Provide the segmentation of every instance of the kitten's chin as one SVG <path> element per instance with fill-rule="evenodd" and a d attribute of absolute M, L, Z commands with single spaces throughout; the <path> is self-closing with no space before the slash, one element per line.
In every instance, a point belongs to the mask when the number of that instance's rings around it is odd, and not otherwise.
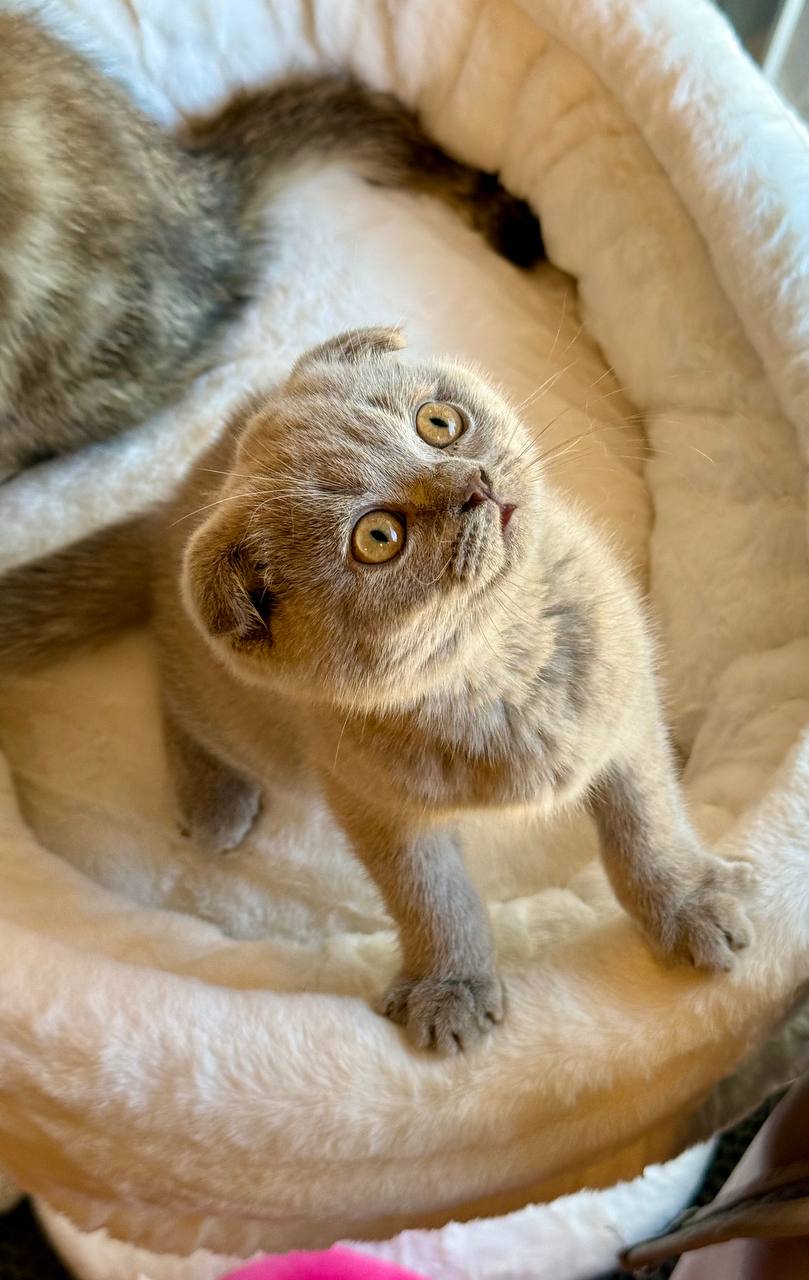
<path fill-rule="evenodd" d="M 493 576 L 501 568 L 505 555 L 504 539 L 501 526 L 499 509 L 492 503 L 481 507 L 465 517 L 459 526 L 448 569 L 448 578 L 455 583 L 469 586 Z"/>
<path fill-rule="evenodd" d="M 477 513 L 474 520 L 466 522 L 460 529 L 446 577 L 449 588 L 460 586 L 476 593 L 502 578 L 525 560 L 528 550 L 524 517 L 518 506 L 510 503 L 489 507 Z"/>

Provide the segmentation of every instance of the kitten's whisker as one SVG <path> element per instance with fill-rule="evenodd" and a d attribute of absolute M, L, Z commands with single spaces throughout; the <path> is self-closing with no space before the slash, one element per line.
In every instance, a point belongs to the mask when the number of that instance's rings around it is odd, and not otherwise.
<path fill-rule="evenodd" d="M 678 449 L 666 449 L 659 446 L 638 441 L 637 452 L 620 452 L 603 442 L 599 442 L 601 456 L 605 462 L 609 459 L 627 461 L 651 462 L 657 457 L 677 460 L 681 455 Z M 589 433 L 584 433 L 579 437 L 573 437 L 569 442 L 571 449 L 565 449 L 560 446 L 559 450 L 530 460 L 517 476 L 518 480 L 530 472 L 533 467 L 537 467 L 544 473 L 552 474 L 554 464 L 567 457 L 577 457 L 586 458 L 596 464 L 598 459 L 587 447 L 576 453 L 572 453 L 572 446 L 581 442 Z M 692 444 L 679 445 L 683 451 L 693 451 L 715 465 L 715 460 Z"/>
<path fill-rule="evenodd" d="M 209 474 L 218 475 L 230 479 L 237 478 L 249 482 L 254 482 L 257 477 L 233 471 L 225 471 L 207 467 L 198 467 L 197 470 Z"/>
<path fill-rule="evenodd" d="M 522 619 L 526 624 L 533 625 L 536 621 L 535 616 L 526 610 L 523 602 L 515 600 L 507 589 L 505 583 L 502 581 L 496 585 L 495 591 L 498 598 L 506 600 L 512 612 Z M 515 587 L 519 588 L 519 583 L 515 580 Z"/>
<path fill-rule="evenodd" d="M 557 383 L 577 362 L 575 360 L 548 375 L 540 385 L 522 401 L 515 406 L 515 412 L 520 413 L 535 403 L 542 395 L 551 390 Z"/>
<path fill-rule="evenodd" d="M 255 521 L 262 510 L 272 502 L 274 495 L 272 495 L 258 504 L 251 514 L 248 524 L 248 528 L 252 526 Z M 294 510 L 290 507 L 290 514 L 294 522 Z"/>
<path fill-rule="evenodd" d="M 552 345 L 547 356 L 548 360 L 552 357 L 559 339 L 565 320 L 567 308 L 567 301 L 571 286 L 567 284 L 563 297 L 559 321 Z"/>
<path fill-rule="evenodd" d="M 173 528 L 178 524 L 200 513 L 213 508 L 225 502 L 248 498 L 252 495 L 248 493 L 236 493 L 238 494 L 227 495 L 185 514 L 172 522 L 169 528 Z"/>
<path fill-rule="evenodd" d="M 406 566 L 409 574 L 420 586 L 427 588 L 435 586 L 443 577 L 449 568 L 454 556 L 450 554 L 449 558 L 439 571 L 435 578 L 428 580 L 421 579 L 415 572 L 411 564 Z"/>
<path fill-rule="evenodd" d="M 571 405 L 567 405 L 549 420 L 543 428 L 534 436 L 533 441 L 535 447 L 539 448 L 538 442 L 546 433 L 553 426 L 562 418 L 570 412 L 574 410 L 575 406 Z"/>
<path fill-rule="evenodd" d="M 608 391 L 602 393 L 595 397 L 590 397 L 589 392 L 596 385 L 594 382 L 588 389 L 588 393 L 585 399 L 585 406 L 592 404 L 599 404 L 618 395 L 624 395 L 631 396 L 631 390 L 627 385 L 619 384 L 613 387 Z"/>
<path fill-rule="evenodd" d="M 337 743 L 334 757 L 331 768 L 331 771 L 335 773 L 341 745 L 349 719 L 351 718 L 353 708 L 350 706 L 347 712 L 341 728 Z"/>
<path fill-rule="evenodd" d="M 614 375 L 616 371 L 613 365 L 609 365 L 591 384 L 591 388 L 598 385 L 604 378 Z"/>
<path fill-rule="evenodd" d="M 573 336 L 562 350 L 563 351 L 559 354 L 563 356 L 575 343 L 579 338 L 584 329 L 584 324 L 582 320 Z"/>
<path fill-rule="evenodd" d="M 258 458 L 242 441 L 239 447 L 255 465 L 263 469 L 268 461 L 272 469 L 274 461 L 269 451 L 261 445 L 264 455 L 263 459 Z M 277 467 L 277 463 L 274 465 Z"/>
<path fill-rule="evenodd" d="M 566 446 L 572 444 L 577 443 L 607 429 L 610 424 L 599 423 L 586 430 L 579 433 L 575 436 L 559 442 L 550 450 L 541 456 L 546 461 L 553 457 L 562 449 Z M 561 416 L 557 414 L 557 418 Z"/>

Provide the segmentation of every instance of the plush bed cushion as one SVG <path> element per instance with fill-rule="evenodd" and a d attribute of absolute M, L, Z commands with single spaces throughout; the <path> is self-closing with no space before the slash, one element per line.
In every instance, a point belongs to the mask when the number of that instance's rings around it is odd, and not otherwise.
<path fill-rule="evenodd" d="M 807 969 L 807 746 L 797 745 L 809 708 L 809 605 L 803 467 L 795 425 L 806 404 L 802 260 L 808 233 L 792 171 L 808 172 L 807 142 L 763 88 L 708 8 L 695 4 L 701 43 L 672 0 L 452 4 L 227 4 L 73 0 L 141 98 L 166 122 L 290 66 L 348 62 L 374 83 L 398 88 L 445 145 L 503 176 L 540 209 L 551 256 L 578 284 L 547 265 L 525 279 L 433 204 L 371 191 L 344 173 L 300 174 L 275 205 L 278 253 L 222 364 L 179 407 L 129 437 L 22 477 L 0 493 L 3 562 L 10 565 L 145 502 L 172 482 L 245 387 L 283 373 L 302 347 L 349 323 L 401 321 L 415 351 L 440 349 L 478 360 L 523 406 L 545 441 L 570 439 L 595 427 L 552 472 L 613 536 L 642 579 L 649 573 L 676 738 L 689 758 L 686 774 L 696 819 L 732 853 L 756 858 L 762 881 L 752 908 L 759 944 L 729 980 L 708 980 L 657 965 L 611 899 L 583 818 L 541 827 L 529 816 L 469 824 L 470 868 L 490 903 L 509 993 L 509 1022 L 476 1057 L 447 1063 L 417 1055 L 367 1004 L 396 969 L 395 935 L 316 796 L 279 770 L 265 815 L 243 850 L 218 864 L 199 858 L 177 836 L 161 754 L 149 640 L 135 635 L 8 691 L 0 725 L 17 792 L 6 780 L 0 829 L 0 1038 L 5 1070 L 0 1106 L 0 1160 L 24 1183 L 89 1227 L 103 1222 L 144 1244 L 181 1252 L 202 1243 L 233 1253 L 319 1243 L 496 1210 L 629 1174 L 679 1146 L 682 1117 L 775 1017 Z M 746 138 L 726 100 L 750 109 Z"/>

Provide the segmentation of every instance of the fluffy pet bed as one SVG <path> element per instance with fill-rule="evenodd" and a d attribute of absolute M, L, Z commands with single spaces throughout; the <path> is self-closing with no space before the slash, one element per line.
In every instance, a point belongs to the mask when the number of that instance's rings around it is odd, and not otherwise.
<path fill-rule="evenodd" d="M 73 0 L 50 11 L 85 19 L 100 56 L 165 123 L 294 66 L 349 65 L 373 85 L 396 89 L 446 147 L 502 177 L 539 209 L 552 262 L 524 278 L 431 202 L 372 191 L 343 171 L 299 174 L 274 204 L 276 250 L 259 300 L 236 331 L 222 363 L 181 406 L 126 438 L 23 476 L 0 493 L 3 566 L 22 561 L 143 503 L 170 485 L 246 386 L 284 372 L 300 349 L 349 324 L 402 321 L 416 350 L 439 349 L 474 357 L 507 388 L 548 442 L 582 439 L 552 472 L 586 504 L 648 581 L 662 639 L 671 718 L 695 819 L 725 853 L 754 860 L 760 881 L 750 908 L 758 938 L 731 977 L 713 979 L 658 965 L 609 895 L 585 820 L 543 828 L 528 815 L 468 827 L 468 859 L 491 908 L 509 995 L 510 1017 L 477 1055 L 444 1062 L 416 1052 L 368 1004 L 397 968 L 391 925 L 315 794 L 280 776 L 259 828 L 239 853 L 215 863 L 189 851 L 176 833 L 161 754 L 149 638 L 134 635 L 5 692 L 0 725 L 6 757 L 0 797 L 0 1166 L 39 1201 L 64 1249 L 89 1276 L 213 1276 L 225 1268 L 201 1248 L 231 1257 L 350 1239 L 383 1240 L 405 1229 L 509 1213 L 526 1204 L 629 1178 L 684 1146 L 689 1114 L 780 1016 L 809 970 L 809 611 L 805 473 L 809 415 L 809 140 L 741 53 L 724 21 L 702 0 L 399 0 L 222 0 Z M 704 1156 L 697 1151 L 604 1199 L 574 1195 L 500 1224 L 482 1221 L 422 1234 L 422 1253 L 392 1252 L 433 1276 L 502 1276 L 507 1253 L 517 1275 L 581 1276 L 608 1265 L 619 1241 L 653 1230 L 688 1193 Z M 144 1262 L 147 1248 L 179 1257 Z"/>

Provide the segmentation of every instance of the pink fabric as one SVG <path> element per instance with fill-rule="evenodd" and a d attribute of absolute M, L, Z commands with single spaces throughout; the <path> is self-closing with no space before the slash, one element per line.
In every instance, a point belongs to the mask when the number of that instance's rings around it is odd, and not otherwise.
<path fill-rule="evenodd" d="M 427 1280 L 423 1276 L 390 1263 L 338 1246 L 319 1252 L 294 1252 L 282 1255 L 268 1255 L 230 1272 L 220 1280 Z"/>

